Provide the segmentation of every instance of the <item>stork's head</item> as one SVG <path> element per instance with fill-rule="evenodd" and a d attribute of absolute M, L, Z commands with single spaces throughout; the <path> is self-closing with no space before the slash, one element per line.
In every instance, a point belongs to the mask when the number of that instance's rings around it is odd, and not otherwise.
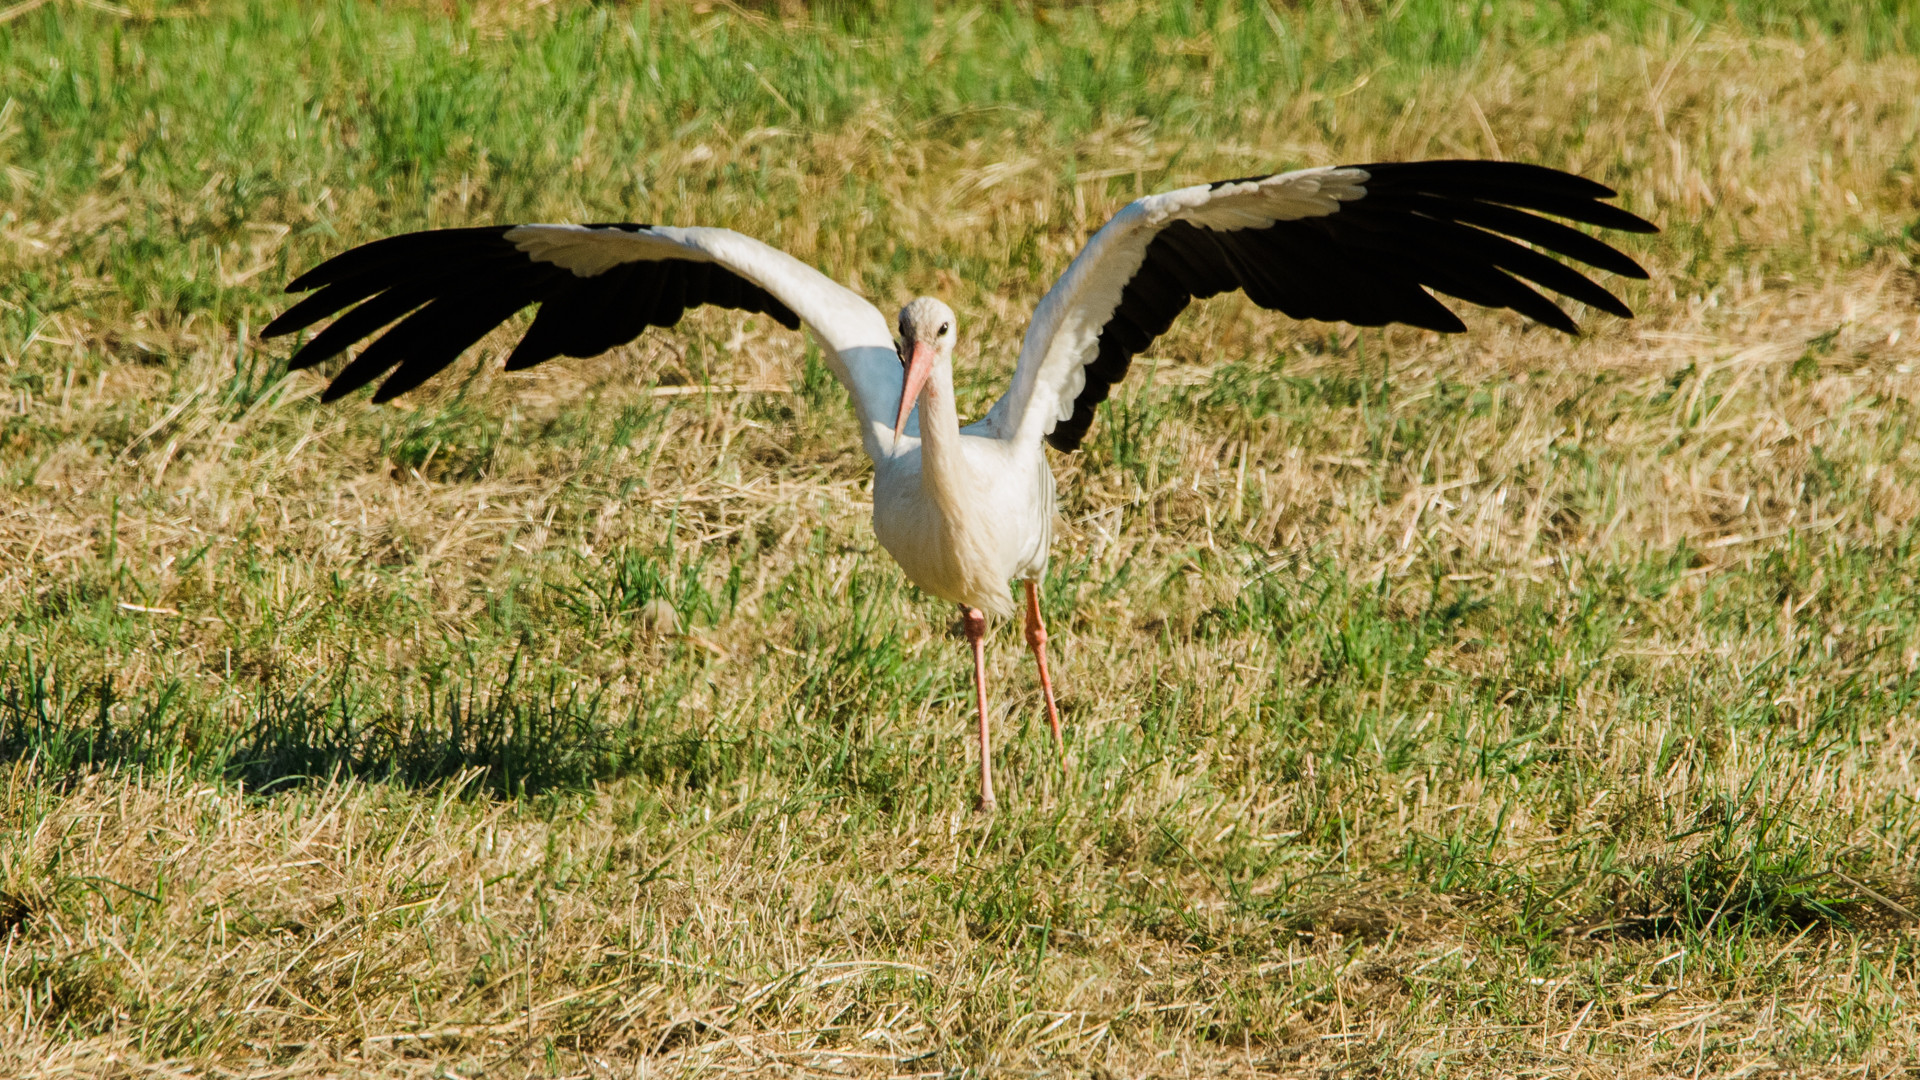
<path fill-rule="evenodd" d="M 956 336 L 956 320 L 952 309 L 940 300 L 921 296 L 905 306 L 899 314 L 899 354 L 905 369 L 905 378 L 895 428 L 895 439 L 899 437 L 918 397 L 938 362 L 950 362 Z"/>

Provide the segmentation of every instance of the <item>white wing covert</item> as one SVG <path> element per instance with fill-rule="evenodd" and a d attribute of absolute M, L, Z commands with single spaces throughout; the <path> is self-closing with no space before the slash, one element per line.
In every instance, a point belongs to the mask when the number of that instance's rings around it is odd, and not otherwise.
<path fill-rule="evenodd" d="M 1479 161 L 1432 161 L 1315 168 L 1195 186 L 1145 197 L 1126 206 L 1098 231 L 1039 304 L 1024 342 L 1013 384 L 983 422 L 1001 437 L 1075 450 L 1112 385 L 1192 300 L 1241 288 L 1256 304 L 1291 316 L 1372 326 L 1399 322 L 1447 333 L 1466 328 L 1428 289 L 1484 306 L 1507 307 L 1569 334 L 1578 329 L 1559 307 L 1519 278 L 1618 316 L 1632 317 L 1620 300 L 1543 249 L 1628 277 L 1647 277 L 1632 259 L 1584 233 L 1527 211 L 1633 232 L 1657 231 L 1645 220 L 1601 201 L 1615 192 L 1595 182 L 1535 165 Z"/>

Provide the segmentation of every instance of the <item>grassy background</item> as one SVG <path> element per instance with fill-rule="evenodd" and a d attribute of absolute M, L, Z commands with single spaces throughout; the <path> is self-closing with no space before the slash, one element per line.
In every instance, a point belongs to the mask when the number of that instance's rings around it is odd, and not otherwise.
<path fill-rule="evenodd" d="M 1920 20 L 1905 3 L 1182 4 L 871 6 L 57 2 L 0 7 L 0 956 L 0 1070 L 13 1075 L 946 1074 L 1891 1075 L 1920 1067 L 1920 807 L 1920 496 L 1916 151 L 1920 135 Z M 945 607 L 916 594 L 873 542 L 849 408 L 803 340 L 762 320 L 711 311 L 601 358 L 500 375 L 505 336 L 397 407 L 314 403 L 323 381 L 255 339 L 291 275 L 341 247 L 407 228 L 535 219 L 726 223 L 788 248 L 887 305 L 933 291 L 961 312 L 963 412 L 979 413 L 1004 384 L 1029 307 L 1104 215 L 1153 188 L 1296 165 L 1429 156 L 1510 156 L 1594 175 L 1666 231 L 1622 242 L 1654 275 L 1623 290 L 1641 316 L 1572 341 L 1480 312 L 1464 337 L 1293 324 L 1228 297 L 1197 306 L 1135 371 L 1076 457 L 1056 457 L 1063 511 L 1046 597 L 1070 736 L 1066 769 L 1054 762 L 1017 632 L 993 640 L 1002 813 L 971 816 L 967 671 Z"/>

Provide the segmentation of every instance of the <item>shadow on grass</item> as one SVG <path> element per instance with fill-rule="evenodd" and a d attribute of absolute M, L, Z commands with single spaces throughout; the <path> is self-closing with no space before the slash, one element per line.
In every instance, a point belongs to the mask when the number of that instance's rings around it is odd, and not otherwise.
<path fill-rule="evenodd" d="M 518 655 L 503 670 L 428 681 L 418 694 L 394 695 L 391 680 L 368 676 L 349 658 L 327 677 L 296 685 L 264 680 L 244 706 L 214 707 L 181 680 L 164 681 L 135 695 L 121 695 L 111 674 L 77 686 L 28 656 L 0 661 L 0 761 L 32 760 L 47 773 L 76 775 L 103 769 L 154 769 L 235 780 L 256 791 L 341 776 L 425 786 L 476 774 L 467 789 L 511 797 L 589 786 L 600 779 L 635 775 L 701 786 L 728 755 L 711 745 L 711 732 L 667 724 L 679 697 L 671 691 L 619 713 L 608 705 L 603 688 L 555 673 L 528 676 Z"/>

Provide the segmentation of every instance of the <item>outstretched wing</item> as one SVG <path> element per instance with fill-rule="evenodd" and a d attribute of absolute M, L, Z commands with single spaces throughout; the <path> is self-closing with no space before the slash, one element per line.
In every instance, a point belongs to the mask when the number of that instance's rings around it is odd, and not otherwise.
<path fill-rule="evenodd" d="M 392 325 L 340 370 L 322 396 L 331 401 L 383 378 L 373 400 L 384 402 L 421 385 L 493 329 L 529 305 L 540 305 L 536 317 L 507 360 L 507 370 L 522 370 L 559 355 L 589 357 L 634 339 L 649 326 L 672 327 L 689 308 L 706 304 L 766 314 L 791 329 L 805 323 L 829 352 L 829 363 L 853 395 L 865 429 L 886 415 L 900 392 L 899 364 L 887 319 L 866 300 L 784 252 L 731 230 L 622 224 L 580 225 L 531 224 L 417 232 L 374 241 L 333 257 L 290 283 L 288 292 L 316 290 L 267 325 L 263 337 L 285 335 L 339 315 L 289 360 L 294 370 L 314 366 Z"/>
<path fill-rule="evenodd" d="M 1634 279 L 1648 276 L 1632 259 L 1597 239 L 1537 214 L 1633 232 L 1656 232 L 1654 225 L 1605 201 L 1616 192 L 1592 181 L 1540 166 L 1490 161 L 1430 161 L 1318 168 L 1196 186 L 1146 197 L 1129 204 L 1096 233 L 1036 308 L 1012 385 L 985 421 L 1004 437 L 1047 441 L 1059 450 L 1076 450 L 1100 404 L 1130 364 L 1194 300 L 1241 288 L 1258 305 L 1295 317 L 1375 326 L 1398 322 L 1442 332 L 1462 332 L 1465 324 L 1427 290 L 1488 307 L 1508 307 L 1557 330 L 1576 333 L 1574 321 L 1526 281 L 1622 318 L 1632 312 L 1608 291 L 1543 250 Z"/>

